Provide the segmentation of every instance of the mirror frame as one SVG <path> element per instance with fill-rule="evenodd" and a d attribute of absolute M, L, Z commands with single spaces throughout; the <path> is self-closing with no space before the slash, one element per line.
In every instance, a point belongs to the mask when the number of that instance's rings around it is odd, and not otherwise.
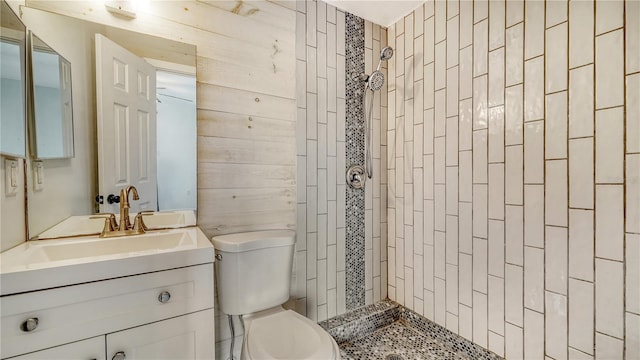
<path fill-rule="evenodd" d="M 21 17 L 16 14 L 6 1 L 2 0 L 0 6 L 3 10 L 7 9 L 9 13 L 13 14 L 18 22 L 23 26 L 23 31 L 24 35 L 22 39 L 16 42 L 20 45 L 21 75 L 22 92 L 23 124 L 22 128 L 23 130 L 23 137 L 24 137 L 22 154 L 11 153 L 4 151 L 0 147 L 0 155 L 10 158 L 17 158 L 26 159 L 28 151 L 28 101 L 29 101 L 27 88 L 29 79 L 28 71 L 27 50 L 27 39 L 28 30 Z"/>
<path fill-rule="evenodd" d="M 27 60 L 29 72 L 28 83 L 28 127 L 27 125 L 30 150 L 30 157 L 35 160 L 69 159 L 75 157 L 75 140 L 74 125 L 73 102 L 73 91 L 72 86 L 69 91 L 70 95 L 70 115 L 69 122 L 63 125 L 64 129 L 62 134 L 64 154 L 61 156 L 41 156 L 38 152 L 37 119 L 36 106 L 36 98 L 33 54 L 36 48 L 34 44 L 35 42 L 33 38 L 35 37 L 42 43 L 47 45 L 52 54 L 56 54 L 60 60 L 68 65 L 69 73 L 69 84 L 71 87 L 72 81 L 72 67 L 70 62 L 56 50 L 35 34 L 32 30 L 28 29 L 27 40 L 28 56 Z M 68 120 L 62 119 L 64 123 Z"/>

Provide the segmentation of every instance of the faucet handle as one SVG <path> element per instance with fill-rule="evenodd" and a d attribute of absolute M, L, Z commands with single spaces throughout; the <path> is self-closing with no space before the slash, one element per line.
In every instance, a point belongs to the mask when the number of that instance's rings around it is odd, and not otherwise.
<path fill-rule="evenodd" d="M 107 218 L 114 217 L 115 219 L 115 214 L 113 213 L 96 213 L 90 217 L 90 219 L 103 218 Z"/>
<path fill-rule="evenodd" d="M 108 221 L 110 222 L 111 229 L 114 230 L 118 225 L 116 219 L 115 214 L 111 213 L 98 213 L 88 218 L 91 219 L 95 219 L 104 218 Z"/>
<path fill-rule="evenodd" d="M 105 223 L 102 231 L 100 235 L 100 237 L 105 237 L 110 233 L 115 231 L 117 227 L 116 219 L 114 214 L 98 214 L 101 215 L 109 215 L 105 217 L 103 216 L 97 216 L 94 218 L 104 217 L 105 219 Z"/>
<path fill-rule="evenodd" d="M 145 233 L 148 229 L 144 222 L 143 218 L 143 214 L 145 213 L 149 213 L 149 211 L 144 211 L 137 213 L 134 219 L 134 222 L 132 230 L 136 231 L 137 233 L 141 234 Z"/>
<path fill-rule="evenodd" d="M 153 210 L 140 210 L 136 215 L 136 217 L 141 216 L 139 217 L 146 216 L 152 216 L 157 212 Z"/>

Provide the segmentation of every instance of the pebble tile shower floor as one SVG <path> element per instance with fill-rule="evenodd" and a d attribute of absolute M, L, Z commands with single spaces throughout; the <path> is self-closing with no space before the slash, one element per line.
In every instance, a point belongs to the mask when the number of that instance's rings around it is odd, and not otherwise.
<path fill-rule="evenodd" d="M 447 359 L 457 360 L 476 359 L 493 359 L 498 360 L 502 358 L 480 347 L 436 324 L 397 304 L 390 301 L 385 301 L 361 308 L 339 317 L 325 321 L 320 324 L 335 338 L 340 348 L 342 360 L 409 360 L 424 359 L 428 360 Z"/>

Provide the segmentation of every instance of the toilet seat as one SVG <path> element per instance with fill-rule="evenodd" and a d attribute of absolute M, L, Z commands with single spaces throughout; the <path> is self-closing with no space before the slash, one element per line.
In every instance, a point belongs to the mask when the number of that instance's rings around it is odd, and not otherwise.
<path fill-rule="evenodd" d="M 245 317 L 245 339 L 243 343 L 242 359 L 249 360 L 285 359 L 296 360 L 308 359 L 329 360 L 340 360 L 339 351 L 334 339 L 323 329 L 317 324 L 296 312 L 279 307 Z"/>

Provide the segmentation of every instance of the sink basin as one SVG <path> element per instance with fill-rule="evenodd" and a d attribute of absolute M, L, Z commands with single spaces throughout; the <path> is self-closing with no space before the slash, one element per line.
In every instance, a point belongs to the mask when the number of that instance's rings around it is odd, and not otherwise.
<path fill-rule="evenodd" d="M 49 240 L 38 240 L 25 242 L 0 254 L 0 295 L 26 291 L 30 289 L 51 287 L 123 276 L 133 273 L 149 272 L 169 268 L 186 266 L 213 261 L 213 248 L 210 242 L 198 227 L 188 228 L 150 231 L 145 234 L 110 238 L 100 238 L 96 236 L 89 236 Z"/>
<path fill-rule="evenodd" d="M 188 231 L 181 232 L 154 234 L 147 234 L 139 236 L 133 236 L 113 238 L 109 241 L 102 239 L 94 239 L 86 241 L 77 241 L 57 243 L 49 242 L 40 243 L 33 246 L 38 254 L 33 260 L 40 262 L 45 261 L 57 261 L 90 258 L 97 258 L 124 253 L 131 254 L 138 254 L 146 252 L 153 252 L 164 251 L 183 247 L 194 246 L 194 240 Z"/>
<path fill-rule="evenodd" d="M 80 216 L 72 216 L 68 218 L 37 236 L 36 239 L 54 239 L 66 237 L 100 234 L 104 226 L 105 219 L 101 217 L 93 215 L 84 215 Z M 182 211 L 171 211 L 143 214 L 143 218 L 146 226 L 150 229 L 163 229 L 182 228 L 196 225 L 196 220 L 194 211 L 190 210 Z M 133 224 L 136 213 L 130 213 L 130 222 Z M 118 213 L 115 217 L 118 218 Z"/>

